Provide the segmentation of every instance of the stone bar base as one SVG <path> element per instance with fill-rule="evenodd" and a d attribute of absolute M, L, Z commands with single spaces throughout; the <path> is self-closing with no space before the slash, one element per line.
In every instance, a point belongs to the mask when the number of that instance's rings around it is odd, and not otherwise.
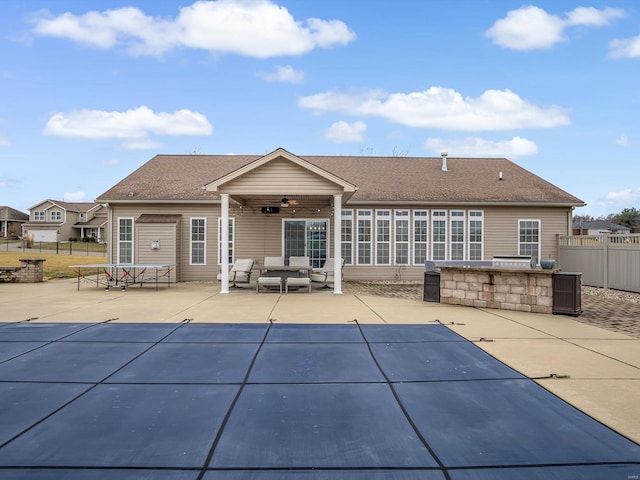
<path fill-rule="evenodd" d="M 5 267 L 0 266 L 0 283 L 38 283 L 43 281 L 43 267 L 45 259 L 19 259 L 21 266 Z"/>
<path fill-rule="evenodd" d="M 440 302 L 445 304 L 462 305 L 483 308 L 489 308 L 551 314 L 553 305 L 552 275 L 554 270 L 542 270 L 534 269 L 528 270 L 485 267 L 441 267 L 440 288 Z"/>

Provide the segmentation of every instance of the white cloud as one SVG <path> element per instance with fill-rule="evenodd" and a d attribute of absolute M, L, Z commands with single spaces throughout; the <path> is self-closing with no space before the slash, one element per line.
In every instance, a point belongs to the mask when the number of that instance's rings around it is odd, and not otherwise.
<path fill-rule="evenodd" d="M 640 58 L 640 35 L 635 37 L 624 39 L 614 39 L 609 44 L 610 51 L 609 52 L 609 56 L 613 58 Z"/>
<path fill-rule="evenodd" d="M 323 48 L 346 44 L 355 39 L 355 34 L 341 21 L 309 18 L 304 21 L 294 19 L 287 9 L 268 0 L 218 0 L 214 1 L 198 1 L 189 6 L 180 8 L 178 15 L 174 18 L 155 18 L 147 15 L 137 8 L 128 7 L 100 12 L 94 11 L 79 15 L 68 12 L 55 17 L 45 10 L 34 17 L 34 32 L 40 35 L 64 38 L 96 48 L 107 49 L 125 45 L 132 55 L 161 55 L 177 47 L 196 48 L 218 53 L 232 53 L 259 58 L 287 55 L 298 55 L 306 53 L 318 47 Z"/>
<path fill-rule="evenodd" d="M 516 158 L 536 154 L 538 150 L 536 143 L 530 140 L 517 136 L 509 140 L 497 141 L 493 141 L 475 137 L 445 140 L 440 138 L 430 138 L 426 140 L 423 146 L 427 149 L 431 150 L 438 154 L 443 151 L 446 151 L 453 156 L 470 157 L 497 157 Z"/>
<path fill-rule="evenodd" d="M 516 50 L 529 50 L 549 48 L 561 42 L 566 40 L 565 31 L 570 26 L 597 27 L 609 25 L 612 20 L 626 16 L 623 10 L 611 8 L 605 8 L 601 10 L 591 7 L 578 7 L 565 14 L 565 19 L 548 13 L 544 10 L 535 6 L 527 6 L 518 9 L 509 11 L 505 17 L 496 21 L 485 33 L 496 44 L 503 47 Z"/>
<path fill-rule="evenodd" d="M 529 50 L 541 48 L 548 48 L 564 39 L 563 31 L 564 25 L 563 21 L 557 17 L 550 15 L 540 8 L 532 5 L 515 10 L 509 11 L 506 17 L 497 21 L 486 33 L 497 45 L 507 48 L 518 50 Z"/>
<path fill-rule="evenodd" d="M 79 191 L 77 192 L 70 192 L 64 193 L 62 197 L 64 202 L 65 201 L 72 202 L 76 202 L 84 200 L 86 196 L 85 192 Z"/>
<path fill-rule="evenodd" d="M 367 128 L 366 123 L 359 121 L 350 124 L 344 121 L 339 121 L 332 124 L 329 128 L 325 130 L 324 135 L 325 139 L 329 140 L 336 143 L 361 142 L 365 139 L 364 134 Z"/>
<path fill-rule="evenodd" d="M 613 207 L 630 207 L 640 203 L 640 187 L 633 189 L 627 189 L 620 191 L 607 193 L 604 199 L 597 201 L 598 206 Z"/>
<path fill-rule="evenodd" d="M 157 113 L 145 106 L 141 106 L 135 109 L 123 112 L 111 111 L 90 110 L 84 109 L 65 113 L 61 112 L 55 114 L 48 121 L 44 131 L 45 135 L 71 138 L 94 139 L 123 139 L 122 148 L 129 149 L 154 148 L 160 145 L 147 138 L 150 134 L 182 136 L 212 135 L 213 128 L 205 116 L 199 113 L 184 109 L 171 113 L 162 112 Z"/>
<path fill-rule="evenodd" d="M 631 144 L 631 142 L 627 135 L 622 134 L 616 139 L 615 143 L 621 146 L 627 146 Z"/>
<path fill-rule="evenodd" d="M 0 135 L 0 146 L 10 146 L 11 144 L 10 140 L 5 136 L 1 134 Z"/>
<path fill-rule="evenodd" d="M 259 77 L 268 82 L 299 83 L 301 83 L 304 79 L 304 72 L 295 70 L 292 66 L 288 65 L 286 66 L 277 66 L 273 72 L 262 72 L 258 73 Z"/>
<path fill-rule="evenodd" d="M 395 123 L 413 127 L 445 130 L 472 131 L 509 130 L 523 128 L 548 128 L 571 124 L 566 110 L 556 106 L 542 108 L 524 100 L 509 90 L 488 90 L 476 98 L 464 97 L 455 90 L 439 87 L 432 87 L 425 91 L 419 92 L 388 94 L 379 90 L 354 93 L 343 93 L 331 91 L 300 98 L 298 102 L 299 106 L 319 113 L 325 111 L 336 111 L 350 115 L 383 117 Z"/>
<path fill-rule="evenodd" d="M 597 27 L 610 25 L 612 20 L 626 17 L 624 10 L 607 7 L 601 10 L 591 7 L 578 7 L 567 13 L 565 24 L 569 26 L 586 26 Z"/>

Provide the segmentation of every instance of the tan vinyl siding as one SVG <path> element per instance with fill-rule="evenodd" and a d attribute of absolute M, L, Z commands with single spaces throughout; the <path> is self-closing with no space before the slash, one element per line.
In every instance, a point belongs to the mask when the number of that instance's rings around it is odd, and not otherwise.
<path fill-rule="evenodd" d="M 541 230 L 541 258 L 557 258 L 557 248 L 556 233 L 568 231 L 568 208 L 535 208 L 513 207 L 493 207 L 484 209 L 485 251 L 485 259 L 490 259 L 496 255 L 518 255 L 518 220 L 540 220 Z"/>
<path fill-rule="evenodd" d="M 134 252 L 135 263 L 142 264 L 177 264 L 177 231 L 179 224 L 172 223 L 150 224 L 139 224 L 135 226 L 135 243 Z M 151 248 L 151 243 L 156 240 L 159 241 L 160 248 L 156 250 Z M 175 282 L 178 274 L 177 269 L 171 272 L 171 281 Z"/>
<path fill-rule="evenodd" d="M 260 214 L 254 215 L 244 215 L 236 218 L 236 234 L 235 239 L 236 253 L 235 258 L 251 258 L 255 260 L 257 265 L 262 265 L 265 256 L 278 256 L 282 255 L 282 247 L 281 243 L 282 233 L 282 214 L 268 216 Z"/>
<path fill-rule="evenodd" d="M 111 259 L 115 262 L 117 249 L 117 232 L 118 218 L 125 217 L 133 217 L 135 230 L 134 239 L 134 253 L 139 247 L 140 239 L 137 238 L 138 230 L 135 220 L 141 214 L 161 214 L 182 215 L 182 219 L 178 224 L 176 237 L 177 281 L 211 281 L 215 279 L 219 270 L 217 262 L 217 223 L 220 209 L 219 205 L 205 204 L 159 204 L 155 205 L 141 204 L 111 204 L 112 213 L 110 217 L 109 231 Z M 190 265 L 189 258 L 190 226 L 189 217 L 201 217 L 206 218 L 207 231 L 206 246 L 206 255 L 207 261 L 206 265 Z M 134 263 L 142 263 L 138 258 L 134 256 Z"/>
<path fill-rule="evenodd" d="M 179 266 L 177 273 L 177 281 L 214 281 L 219 270 L 218 245 L 218 220 L 220 216 L 220 204 L 161 204 L 155 205 L 141 204 L 121 205 L 110 205 L 113 210 L 109 217 L 111 258 L 115 258 L 117 247 L 117 223 L 119 217 L 137 217 L 141 214 L 177 214 L 182 216 L 176 232 L 176 262 Z M 489 260 L 495 255 L 518 255 L 518 221 L 526 219 L 541 220 L 541 258 L 557 258 L 556 248 L 556 233 L 569 231 L 570 208 L 484 207 L 464 207 L 456 205 L 439 205 L 435 208 L 421 205 L 415 208 L 401 206 L 402 210 L 429 210 L 429 222 L 433 210 L 464 210 L 468 221 L 468 211 L 482 210 L 484 215 L 484 259 Z M 230 217 L 235 218 L 235 258 L 253 258 L 260 266 L 265 256 L 281 256 L 282 252 L 283 219 L 330 219 L 328 235 L 328 255 L 333 256 L 334 227 L 331 207 L 325 207 L 314 215 L 300 208 L 294 213 L 293 208 L 280 210 L 278 214 L 267 215 L 260 213 L 260 208 L 240 208 L 232 204 Z M 344 267 L 344 280 L 423 280 L 424 265 L 348 266 Z M 206 217 L 206 265 L 189 265 L 190 217 Z M 135 263 L 142 263 L 139 248 L 148 248 L 151 239 L 139 238 L 140 234 L 136 226 L 135 246 L 136 250 Z M 397 210 L 398 206 L 393 204 L 372 206 L 360 205 L 355 208 L 346 204 L 345 209 Z M 413 259 L 413 244 L 411 240 L 409 256 Z M 429 244 L 430 256 L 433 248 Z M 413 223 L 410 231 L 413 235 Z M 392 229 L 394 224 L 392 215 Z"/>
<path fill-rule="evenodd" d="M 244 194 L 248 192 L 259 192 L 263 194 L 273 194 L 278 195 L 299 193 L 307 195 L 336 193 L 338 189 L 335 184 L 285 159 L 280 158 L 260 167 L 225 185 L 224 192 L 231 194 Z"/>

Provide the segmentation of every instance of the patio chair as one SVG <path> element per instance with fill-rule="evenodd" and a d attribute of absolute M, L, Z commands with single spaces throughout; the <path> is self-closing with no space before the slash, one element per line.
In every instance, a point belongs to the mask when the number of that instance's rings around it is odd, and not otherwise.
<path fill-rule="evenodd" d="M 311 293 L 311 280 L 307 269 L 297 270 L 297 276 L 287 276 L 285 283 L 285 293 L 289 293 L 289 287 L 308 287 L 308 293 Z M 289 267 L 304 267 L 308 268 L 310 265 L 310 258 L 307 256 L 291 256 L 289 259 Z M 290 272 L 293 274 L 296 272 Z"/>
<path fill-rule="evenodd" d="M 232 287 L 236 288 L 240 288 L 236 283 L 244 283 L 249 284 L 252 270 L 254 263 L 254 259 L 237 259 L 236 261 L 230 270 L 229 275 L 229 282 L 232 283 Z M 222 279 L 222 274 L 220 273 L 217 277 L 218 281 Z"/>
<path fill-rule="evenodd" d="M 282 292 L 282 279 L 279 274 L 274 276 L 268 276 L 268 269 L 277 270 L 278 266 L 284 268 L 284 257 L 265 257 L 264 262 L 264 267 L 259 278 L 257 279 L 256 292 L 259 293 L 261 286 L 266 287 L 271 287 L 278 286 L 281 294 Z"/>
<path fill-rule="evenodd" d="M 322 288 L 332 288 L 327 284 L 333 283 L 334 279 L 334 271 L 335 263 L 333 258 L 327 258 L 324 263 L 320 271 L 311 273 L 310 276 L 311 282 L 323 284 Z M 344 259 L 342 259 L 342 268 L 344 265 Z M 342 272 L 339 273 L 342 275 Z"/>

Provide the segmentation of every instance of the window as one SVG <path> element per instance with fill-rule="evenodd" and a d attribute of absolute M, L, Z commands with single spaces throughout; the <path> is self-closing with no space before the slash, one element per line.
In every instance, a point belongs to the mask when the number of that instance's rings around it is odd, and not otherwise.
<path fill-rule="evenodd" d="M 465 260 L 465 211 L 450 211 L 450 260 Z"/>
<path fill-rule="evenodd" d="M 206 218 L 190 218 L 190 265 L 206 265 Z"/>
<path fill-rule="evenodd" d="M 134 239 L 133 218 L 118 218 L 118 263 L 123 264 L 129 264 L 133 263 L 133 243 Z"/>
<path fill-rule="evenodd" d="M 483 211 L 469 211 L 469 260 L 483 260 Z"/>
<path fill-rule="evenodd" d="M 428 258 L 428 243 L 429 239 L 428 232 L 428 211 L 424 210 L 415 210 L 413 213 L 414 218 L 413 225 L 413 231 L 414 265 L 422 265 Z"/>
<path fill-rule="evenodd" d="M 396 210 L 395 213 L 394 245 L 395 257 L 395 265 L 405 265 L 409 264 L 409 238 L 410 240 L 409 223 L 410 218 L 408 210 Z"/>
<path fill-rule="evenodd" d="M 35 211 L 34 214 L 34 221 L 45 221 L 46 217 L 45 216 L 45 212 L 43 211 Z"/>
<path fill-rule="evenodd" d="M 341 254 L 346 265 L 353 265 L 354 261 L 353 256 L 353 210 L 342 210 L 341 233 Z"/>
<path fill-rule="evenodd" d="M 357 250 L 356 254 L 357 258 L 357 265 L 371 265 L 372 261 L 372 210 L 357 210 L 357 242 L 356 246 Z"/>
<path fill-rule="evenodd" d="M 391 258 L 390 252 L 391 244 L 390 245 L 391 235 L 390 229 L 391 227 L 391 210 L 376 210 L 376 265 L 389 265 Z"/>
<path fill-rule="evenodd" d="M 235 251 L 234 246 L 234 237 L 235 233 L 234 222 L 234 218 L 229 218 L 228 236 L 229 250 L 229 264 L 233 264 Z M 221 239 L 222 223 L 222 219 L 218 217 L 218 264 L 220 265 L 222 262 L 222 246 Z"/>
<path fill-rule="evenodd" d="M 540 257 L 540 220 L 519 220 L 519 236 L 518 245 L 519 255 L 530 255 L 535 261 L 537 263 Z"/>
<path fill-rule="evenodd" d="M 447 242 L 447 211 L 432 211 L 432 260 L 446 260 L 446 256 L 447 252 L 446 248 Z"/>
<path fill-rule="evenodd" d="M 51 221 L 61 221 L 62 217 L 62 213 L 58 211 L 54 211 L 50 212 L 50 217 Z"/>

